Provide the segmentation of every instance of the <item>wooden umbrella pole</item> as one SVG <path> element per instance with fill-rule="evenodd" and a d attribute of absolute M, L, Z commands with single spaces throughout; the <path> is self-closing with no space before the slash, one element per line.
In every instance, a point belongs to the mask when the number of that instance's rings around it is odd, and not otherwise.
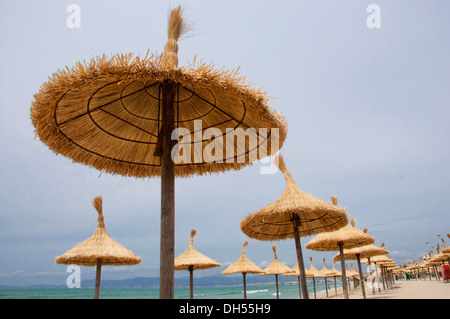
<path fill-rule="evenodd" d="M 313 283 L 314 297 L 316 300 L 316 290 L 315 281 L 315 277 L 313 277 Z"/>
<path fill-rule="evenodd" d="M 190 299 L 193 299 L 193 273 L 194 269 L 193 271 L 194 266 L 192 265 L 189 266 L 190 278 Z"/>
<path fill-rule="evenodd" d="M 334 284 L 335 292 L 335 296 L 337 296 L 337 291 L 336 280 L 336 276 L 334 276 Z"/>
<path fill-rule="evenodd" d="M 298 228 L 300 225 L 300 221 L 298 216 L 294 216 L 293 221 L 295 242 L 297 255 L 297 259 L 299 267 L 299 271 L 301 279 L 301 283 L 303 299 L 309 299 L 309 297 L 307 287 L 305 270 L 303 260 L 302 251 L 300 242 L 300 238 Z"/>
<path fill-rule="evenodd" d="M 344 256 L 343 247 L 344 246 L 343 242 L 338 242 L 338 243 L 340 254 L 341 269 L 342 275 L 342 282 L 345 300 L 349 298 L 348 292 L 348 289 L 346 273 L 345 260 Z"/>
<path fill-rule="evenodd" d="M 278 280 L 278 276 L 279 275 L 275 274 L 276 282 L 276 291 L 277 299 L 279 299 L 279 291 Z"/>
<path fill-rule="evenodd" d="M 298 280 L 299 292 L 299 298 L 302 299 L 301 292 L 301 280 L 300 276 L 298 276 Z"/>
<path fill-rule="evenodd" d="M 96 275 L 95 288 L 95 292 L 94 299 L 99 299 L 100 279 L 101 281 L 101 260 L 99 259 L 97 259 L 96 268 Z"/>
<path fill-rule="evenodd" d="M 244 295 L 244 299 L 247 299 L 246 288 L 246 273 L 243 273 L 243 281 Z"/>
<path fill-rule="evenodd" d="M 172 144 L 171 135 L 174 128 L 174 116 L 175 85 L 172 81 L 166 80 L 161 84 L 162 92 L 162 111 L 161 142 L 162 146 L 161 167 L 161 232 L 160 255 L 160 299 L 174 299 L 174 251 L 175 211 L 175 182 L 174 163 L 171 157 Z"/>
<path fill-rule="evenodd" d="M 376 280 L 376 284 L 378 288 L 378 291 L 381 292 L 381 290 L 379 280 L 380 280 L 378 270 L 377 264 L 375 261 Z"/>
<path fill-rule="evenodd" d="M 363 298 L 366 299 L 366 296 L 364 284 L 364 278 L 361 265 L 360 258 L 360 254 L 357 254 L 356 257 L 357 257 L 358 267 L 360 275 L 360 281 L 362 292 Z"/>

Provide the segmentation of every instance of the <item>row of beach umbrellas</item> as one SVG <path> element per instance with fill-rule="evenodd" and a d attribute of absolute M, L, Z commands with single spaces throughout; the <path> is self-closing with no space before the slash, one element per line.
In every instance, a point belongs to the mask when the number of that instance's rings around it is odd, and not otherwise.
<path fill-rule="evenodd" d="M 167 40 L 162 54 L 147 54 L 143 59 L 129 54 L 118 54 L 109 59 L 105 56 L 59 70 L 44 84 L 34 98 L 31 109 L 31 118 L 37 136 L 54 152 L 68 157 L 74 162 L 94 167 L 100 171 L 130 177 L 144 178 L 159 177 L 161 182 L 160 293 L 160 299 L 174 299 L 174 271 L 179 269 L 192 271 L 197 267 L 215 267 L 217 263 L 203 255 L 205 266 L 190 265 L 188 261 L 197 253 L 192 245 L 176 259 L 174 255 L 175 203 L 175 178 L 238 170 L 268 156 L 274 156 L 282 147 L 287 135 L 286 119 L 270 107 L 266 93 L 254 88 L 235 71 L 216 70 L 212 63 L 195 63 L 182 67 L 178 66 L 178 42 L 191 29 L 183 16 L 183 9 L 178 7 L 170 11 L 167 32 Z M 299 294 L 305 299 L 309 298 L 306 282 L 307 274 L 304 264 L 301 238 L 318 234 L 305 248 L 320 251 L 339 251 L 344 293 L 348 299 L 345 260 L 355 255 L 358 262 L 367 255 L 363 251 L 352 253 L 347 251 L 373 244 L 374 238 L 348 224 L 349 220 L 344 208 L 338 206 L 335 196 L 330 204 L 300 190 L 287 169 L 282 156 L 278 155 L 275 160 L 286 181 L 286 188 L 277 200 L 243 218 L 240 224 L 241 231 L 250 238 L 263 241 L 294 240 L 299 280 Z M 141 259 L 110 238 L 105 229 L 102 215 L 98 208 L 100 200 L 96 199 L 94 205 L 99 213 L 98 229 L 92 237 L 56 259 L 57 263 L 77 263 L 89 266 L 96 265 L 99 282 L 102 264 L 137 264 Z M 184 128 L 196 136 L 196 121 L 204 122 L 201 133 L 210 128 L 220 131 L 216 136 L 202 136 L 194 143 L 183 144 L 182 159 L 175 162 L 172 157 L 176 142 L 172 133 Z M 215 152 L 214 161 L 202 157 L 202 151 L 218 138 L 229 140 L 244 140 L 246 145 L 234 144 L 226 146 L 227 152 Z M 249 128 L 265 128 L 269 133 L 278 132 L 276 140 Z M 267 272 L 272 275 L 279 266 L 274 248 L 275 260 Z M 231 265 L 223 272 L 228 273 L 235 271 Z M 241 255 L 242 262 L 251 268 L 247 260 Z M 259 142 L 256 147 L 249 142 L 255 139 Z M 228 150 L 235 150 L 229 158 Z M 194 230 L 191 235 L 191 244 L 195 235 Z M 231 139 L 226 134 L 234 134 Z"/>
<path fill-rule="evenodd" d="M 95 291 L 94 298 L 98 300 L 100 287 L 101 269 L 102 265 L 112 265 L 116 266 L 125 265 L 135 265 L 140 263 L 141 259 L 123 246 L 115 241 L 108 233 L 105 228 L 103 212 L 103 201 L 101 196 L 94 198 L 92 203 L 98 214 L 97 228 L 93 235 L 83 242 L 77 245 L 60 256 L 55 258 L 56 263 L 61 264 L 73 264 L 87 266 L 96 266 L 96 272 Z M 245 241 L 242 247 L 241 257 L 222 272 L 224 275 L 238 273 L 243 273 L 244 295 L 246 299 L 246 274 L 251 273 L 258 273 L 261 275 L 275 275 L 277 298 L 279 297 L 278 280 L 278 275 L 295 276 L 299 277 L 299 287 L 301 287 L 301 275 L 299 269 L 298 262 L 292 269 L 279 261 L 276 252 L 276 245 L 272 246 L 274 257 L 274 261 L 263 270 L 245 256 L 245 247 L 249 241 Z M 181 255 L 174 259 L 174 270 L 188 270 L 190 273 L 190 298 L 193 298 L 193 274 L 194 270 L 207 269 L 221 266 L 221 264 L 196 250 L 194 246 L 194 237 L 198 232 L 193 228 L 188 247 Z M 328 286 L 326 280 L 330 277 L 341 277 L 344 288 L 345 289 L 344 281 L 346 283 L 345 271 L 336 271 L 333 263 L 333 270 L 330 270 L 325 267 L 325 258 L 323 258 L 323 268 L 319 271 L 315 267 L 310 257 L 311 265 L 310 269 L 305 270 L 305 277 L 313 279 L 314 287 L 314 296 L 316 296 L 315 285 L 315 278 L 324 278 L 327 296 L 328 296 Z M 317 242 L 317 236 L 316 238 L 305 246 L 309 247 Z M 354 223 L 352 218 L 352 225 L 350 230 L 353 231 Z M 353 272 L 349 277 L 356 277 Z M 374 245 L 370 245 L 366 248 L 369 248 Z"/>
<path fill-rule="evenodd" d="M 441 247 L 439 242 L 437 243 L 436 254 L 433 250 L 429 250 L 427 254 L 421 257 L 419 261 L 407 261 L 405 264 L 401 265 L 397 272 L 402 274 L 407 273 L 414 274 L 418 276 L 429 275 L 430 279 L 433 273 L 438 281 L 441 275 L 444 279 L 446 278 L 445 273 L 439 274 L 438 268 L 443 267 L 440 269 L 444 272 L 444 268 L 443 266 L 450 267 L 450 245 L 448 248 L 444 239 L 441 237 L 442 245 Z M 450 240 L 450 232 L 446 235 Z"/>

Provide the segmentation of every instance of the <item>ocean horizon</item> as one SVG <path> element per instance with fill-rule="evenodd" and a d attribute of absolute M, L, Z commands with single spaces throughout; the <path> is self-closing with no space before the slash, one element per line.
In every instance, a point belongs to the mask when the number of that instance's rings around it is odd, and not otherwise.
<path fill-rule="evenodd" d="M 93 299 L 94 295 L 94 288 L 72 288 L 62 287 L 60 288 L 6 288 L 0 289 L 0 299 Z M 100 299 L 159 299 L 159 288 L 104 288 L 100 287 Z M 223 286 L 212 286 L 208 287 L 204 286 L 196 287 L 194 281 L 194 299 L 244 299 L 243 285 Z M 247 285 L 247 299 L 276 299 L 276 286 L 274 282 L 273 284 L 257 284 Z M 298 283 L 283 284 L 279 284 L 279 299 L 299 299 L 299 288 Z M 190 299 L 190 291 L 189 287 L 175 287 L 174 294 L 174 299 Z M 326 293 L 325 283 L 321 282 L 315 284 L 316 295 L 322 294 Z M 335 294 L 335 289 L 334 282 L 328 282 L 328 294 L 331 296 Z M 314 284 L 308 283 L 309 298 L 314 300 Z M 336 289 L 341 288 L 341 282 L 336 282 Z"/>

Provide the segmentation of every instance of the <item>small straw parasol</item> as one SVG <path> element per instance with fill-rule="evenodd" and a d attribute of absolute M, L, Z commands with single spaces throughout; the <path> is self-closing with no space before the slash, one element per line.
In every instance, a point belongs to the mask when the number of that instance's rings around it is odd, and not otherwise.
<path fill-rule="evenodd" d="M 292 238 L 295 240 L 296 249 L 301 279 L 302 294 L 304 299 L 309 298 L 307 289 L 305 271 L 300 241 L 300 237 L 313 235 L 322 232 L 333 231 L 345 226 L 348 222 L 346 213 L 344 209 L 320 200 L 300 190 L 287 170 L 282 156 L 280 154 L 275 157 L 275 162 L 283 173 L 287 184 L 286 188 L 282 194 L 277 200 L 258 211 L 245 217 L 241 222 L 241 229 L 248 237 L 260 240 L 271 241 Z"/>
<path fill-rule="evenodd" d="M 333 277 L 335 273 L 334 271 L 327 269 L 325 265 L 326 260 L 327 259 L 323 258 L 323 266 L 321 270 L 319 272 L 319 276 L 317 277 L 323 277 L 325 281 L 326 294 L 328 298 L 328 291 L 327 278 L 329 277 Z"/>
<path fill-rule="evenodd" d="M 277 257 L 276 249 L 277 245 L 273 245 L 272 247 L 274 254 L 274 259 L 272 263 L 268 265 L 260 275 L 260 276 L 269 275 L 275 275 L 276 283 L 276 294 L 278 300 L 279 298 L 278 275 L 282 274 L 286 274 L 292 272 L 292 269 L 285 265 L 280 262 Z"/>
<path fill-rule="evenodd" d="M 379 266 L 381 270 L 382 269 L 382 265 L 386 263 L 392 263 L 392 259 L 385 255 L 376 255 L 378 256 L 369 257 L 362 260 L 361 259 L 361 263 L 374 263 L 375 265 L 376 272 L 377 278 L 379 275 L 377 266 Z M 384 275 L 382 270 L 381 276 L 381 280 L 384 287 L 384 279 L 385 281 Z M 378 289 L 379 293 L 381 290 L 381 289 L 379 286 Z"/>
<path fill-rule="evenodd" d="M 350 264 L 350 269 L 349 271 L 347 267 L 347 276 L 348 278 L 352 278 L 354 286 L 355 290 L 356 288 L 356 280 L 360 279 L 360 276 L 358 272 L 353 268 L 353 264 Z"/>
<path fill-rule="evenodd" d="M 388 254 L 389 252 L 383 248 L 384 244 L 383 242 L 382 247 L 378 247 L 372 244 L 367 245 L 343 250 L 343 254 L 340 253 L 333 257 L 333 261 L 342 260 L 342 254 L 345 260 L 357 260 L 359 273 L 360 273 L 360 281 L 363 298 L 366 299 L 366 296 L 364 284 L 364 277 L 361 266 L 361 258 L 365 258 L 378 255 Z M 369 230 L 366 228 L 362 231 L 365 233 Z"/>
<path fill-rule="evenodd" d="M 131 54 L 118 54 L 109 58 L 105 55 L 58 71 L 45 83 L 34 97 L 31 108 L 31 119 L 37 136 L 55 153 L 64 155 L 75 162 L 94 167 L 102 172 L 136 178 L 161 177 L 160 283 L 160 299 L 174 298 L 174 280 L 175 178 L 238 170 L 264 157 L 274 155 L 283 145 L 287 132 L 287 126 L 284 118 L 269 107 L 269 99 L 266 93 L 252 87 L 238 71 L 216 70 L 212 63 L 196 63 L 183 67 L 178 67 L 178 41 L 183 38 L 190 29 L 180 6 L 170 11 L 167 32 L 168 37 L 163 54 L 148 54 L 143 58 L 135 57 Z"/>
<path fill-rule="evenodd" d="M 291 269 L 291 272 L 283 274 L 285 276 L 297 276 L 298 278 L 299 291 L 301 291 L 301 284 L 300 273 L 298 263 L 298 261 L 295 266 Z M 312 273 L 309 272 L 309 270 L 305 269 L 305 276 L 308 278 L 313 277 Z M 301 294 L 300 297 L 301 299 Z"/>
<path fill-rule="evenodd" d="M 313 282 L 314 296 L 316 300 L 316 293 L 315 278 L 320 277 L 321 277 L 320 272 L 314 265 L 312 259 L 312 257 L 310 257 L 310 265 L 311 263 L 310 269 L 307 270 L 307 272 L 309 275 L 309 277 L 313 279 Z"/>
<path fill-rule="evenodd" d="M 242 252 L 240 258 L 235 262 L 225 269 L 222 273 L 223 275 L 238 273 L 242 273 L 243 277 L 244 299 L 248 298 L 247 297 L 246 290 L 246 273 L 260 273 L 265 272 L 250 260 L 245 254 L 245 246 L 248 245 L 247 239 L 242 246 Z"/>
<path fill-rule="evenodd" d="M 95 197 L 92 202 L 98 213 L 98 223 L 97 228 L 93 235 L 83 242 L 77 245 L 60 256 L 55 257 L 56 264 L 71 264 L 87 266 L 96 266 L 95 299 L 99 299 L 99 294 L 101 275 L 101 265 L 108 265 L 118 266 L 123 265 L 133 265 L 141 263 L 141 258 L 137 256 L 120 244 L 115 241 L 108 233 L 105 228 L 104 219 L 102 209 L 102 197 Z"/>
<path fill-rule="evenodd" d="M 336 261 L 333 261 L 333 265 L 332 270 L 334 273 L 333 275 L 334 279 L 335 295 L 337 295 L 336 276 L 337 277 L 342 277 L 342 272 L 340 271 L 335 268 Z"/>
<path fill-rule="evenodd" d="M 192 228 L 190 236 L 191 236 L 189 245 L 187 249 L 179 256 L 174 260 L 174 269 L 177 271 L 184 270 L 188 270 L 190 273 L 190 298 L 193 299 L 193 271 L 199 269 L 207 269 L 221 266 L 221 264 L 197 251 L 193 245 L 193 239 L 197 232 L 194 228 L 193 230 Z"/>
<path fill-rule="evenodd" d="M 342 282 L 345 299 L 349 299 L 348 292 L 347 281 L 345 267 L 345 260 L 343 254 L 343 248 L 353 248 L 363 246 L 374 243 L 375 239 L 364 232 L 356 228 L 354 220 L 352 217 L 351 222 L 351 226 L 347 225 L 336 231 L 323 233 L 319 234 L 304 246 L 308 249 L 319 251 L 333 251 L 337 250 L 340 252 L 340 256 L 342 277 Z M 337 197 L 332 197 L 333 204 L 337 205 Z"/>

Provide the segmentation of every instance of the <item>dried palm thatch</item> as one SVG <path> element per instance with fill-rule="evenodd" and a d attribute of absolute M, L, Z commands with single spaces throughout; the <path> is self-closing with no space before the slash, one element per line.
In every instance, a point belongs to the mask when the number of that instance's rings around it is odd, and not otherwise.
<path fill-rule="evenodd" d="M 221 264 L 199 252 L 194 248 L 193 243 L 193 239 L 197 232 L 194 228 L 193 230 L 192 228 L 190 236 L 191 236 L 189 245 L 187 249 L 179 256 L 174 260 L 174 268 L 176 271 L 183 270 L 188 270 L 190 273 L 190 298 L 193 299 L 193 271 L 199 269 L 207 269 L 217 267 L 219 267 Z"/>
<path fill-rule="evenodd" d="M 77 245 L 60 256 L 55 257 L 55 262 L 59 264 L 71 264 L 87 266 L 97 266 L 96 279 L 95 298 L 98 299 L 99 293 L 101 266 L 106 265 L 120 266 L 121 265 L 132 265 L 139 264 L 142 259 L 114 240 L 108 233 L 105 228 L 102 204 L 102 197 L 95 197 L 92 203 L 98 213 L 98 225 L 96 230 L 93 235 L 83 242 Z"/>
<path fill-rule="evenodd" d="M 278 129 L 279 143 L 275 148 L 281 148 L 287 133 L 286 120 L 269 106 L 270 99 L 265 92 L 257 89 L 235 70 L 216 69 L 213 64 L 193 61 L 189 66 L 177 67 L 178 38 L 186 31 L 181 9 L 172 10 L 168 31 L 169 37 L 163 54 L 147 54 L 144 58 L 134 57 L 132 53 L 115 55 L 110 58 L 104 55 L 87 62 L 79 62 L 74 67 L 59 70 L 45 83 L 34 97 L 31 109 L 31 117 L 37 136 L 54 152 L 71 158 L 74 162 L 92 166 L 103 172 L 141 178 L 161 176 L 161 156 L 163 101 L 163 85 L 169 80 L 173 85 L 174 113 L 173 128 L 185 128 L 189 133 L 179 142 L 190 155 L 182 154 L 183 161 L 175 164 L 175 177 L 186 177 L 239 169 L 277 151 L 272 149 L 271 129 Z M 214 155 L 206 156 L 205 148 L 211 151 L 216 150 Z M 203 122 L 201 127 L 194 126 L 197 120 Z M 236 137 L 242 144 L 234 143 L 234 133 Z M 262 128 L 267 129 L 267 134 L 259 132 Z"/>
<path fill-rule="evenodd" d="M 332 271 L 334 272 L 333 276 L 334 280 L 335 294 L 337 297 L 337 291 L 336 278 L 338 277 L 342 277 L 342 272 L 338 270 L 335 267 L 335 263 L 337 262 L 333 261 L 333 266 L 331 270 Z"/>
<path fill-rule="evenodd" d="M 221 264 L 214 260 L 197 251 L 194 247 L 193 243 L 193 239 L 197 232 L 194 228 L 189 236 L 191 236 L 189 245 L 185 251 L 179 256 L 174 260 L 175 266 L 175 270 L 189 270 L 189 266 L 193 268 L 193 270 L 202 269 L 207 269 L 217 267 L 219 267 Z"/>
<path fill-rule="evenodd" d="M 260 273 L 265 272 L 250 260 L 245 254 L 245 248 L 248 244 L 248 240 L 243 243 L 241 255 L 238 260 L 233 263 L 225 269 L 222 273 L 224 275 L 239 273 L 243 273 L 244 300 L 246 298 L 246 273 Z"/>
<path fill-rule="evenodd" d="M 318 277 L 323 277 L 325 281 L 326 294 L 328 298 L 328 291 L 327 278 L 329 277 L 333 277 L 335 273 L 335 272 L 326 268 L 325 262 L 325 258 L 323 258 L 323 266 L 319 273 Z"/>
<path fill-rule="evenodd" d="M 75 162 L 94 167 L 102 172 L 136 178 L 161 177 L 161 218 L 160 299 L 174 298 L 174 182 L 175 177 L 186 177 L 240 169 L 278 151 L 283 145 L 287 132 L 286 120 L 269 106 L 269 98 L 265 92 L 255 87 L 236 71 L 216 69 L 212 63 L 193 62 L 184 67 L 178 67 L 178 41 L 188 29 L 181 6 L 171 11 L 168 26 L 168 39 L 163 54 L 148 54 L 142 58 L 127 54 L 118 54 L 109 58 L 104 55 L 87 62 L 79 62 L 72 68 L 60 69 L 43 85 L 35 96 L 31 108 L 31 119 L 37 135 L 53 152 L 64 155 Z"/>
<path fill-rule="evenodd" d="M 320 251 L 328 251 L 339 250 L 340 254 L 343 290 L 345 299 L 349 299 L 346 274 L 345 259 L 343 253 L 343 248 L 353 248 L 373 244 L 375 239 L 364 232 L 356 228 L 354 220 L 352 217 L 351 222 L 351 226 L 347 225 L 336 231 L 320 233 L 308 243 L 304 246 L 308 249 Z M 337 205 L 337 197 L 332 197 L 333 204 Z"/>
<path fill-rule="evenodd" d="M 326 260 L 327 259 L 323 258 L 323 266 L 321 270 L 319 272 L 319 276 L 317 277 L 324 277 L 324 278 L 328 277 L 332 277 L 337 273 L 333 271 L 326 268 Z"/>
<path fill-rule="evenodd" d="M 347 225 L 348 219 L 344 209 L 335 205 L 327 203 L 312 196 L 300 190 L 287 170 L 282 155 L 276 155 L 275 161 L 285 177 L 287 186 L 283 193 L 277 200 L 258 211 L 249 215 L 241 221 L 241 230 L 248 236 L 259 240 L 268 241 L 290 239 L 295 238 L 294 231 L 293 222 L 295 218 L 299 218 L 299 225 L 296 227 L 300 236 L 309 236 L 324 232 L 329 232 L 337 230 Z"/>
<path fill-rule="evenodd" d="M 445 242 L 444 239 L 441 239 L 444 245 L 444 248 L 440 251 L 445 254 L 450 254 L 450 246 L 447 247 Z M 448 238 L 450 238 L 450 234 L 447 234 Z"/>
<path fill-rule="evenodd" d="M 389 251 L 384 248 L 386 243 L 382 243 L 379 248 L 373 244 L 368 245 L 360 247 L 348 249 L 344 249 L 344 258 L 347 260 L 354 260 L 358 258 L 369 258 L 380 255 L 385 255 L 389 254 Z M 338 254 L 334 256 L 333 260 L 337 260 L 340 258 L 339 254 Z"/>
<path fill-rule="evenodd" d="M 247 216 L 241 221 L 241 229 L 248 237 L 266 241 L 281 240 L 291 238 L 295 239 L 297 254 L 297 261 L 299 264 L 301 274 L 305 272 L 304 268 L 300 242 L 300 237 L 312 235 L 317 233 L 337 230 L 345 226 L 348 221 L 347 216 L 344 209 L 322 201 L 300 190 L 287 170 L 282 156 L 278 154 L 275 158 L 275 162 L 284 175 L 287 185 L 285 190 L 277 200 L 258 211 Z M 308 300 L 308 294 L 306 284 L 306 277 L 301 275 L 302 283 L 303 297 Z"/>
<path fill-rule="evenodd" d="M 274 253 L 274 259 L 272 263 L 268 265 L 260 275 L 262 276 L 267 275 L 274 275 L 285 274 L 293 271 L 290 268 L 279 261 L 277 256 L 276 249 L 277 245 L 272 245 L 272 249 Z"/>
<path fill-rule="evenodd" d="M 375 238 L 360 230 L 355 227 L 355 222 L 353 218 L 350 220 L 351 226 L 347 225 L 336 231 L 330 232 L 324 232 L 319 234 L 306 244 L 305 248 L 318 251 L 333 251 L 340 250 L 340 247 L 344 247 L 348 249 L 373 244 L 375 240 Z M 336 197 L 332 197 L 333 202 L 336 201 Z"/>
<path fill-rule="evenodd" d="M 102 210 L 102 197 L 96 197 L 92 202 L 98 213 L 98 225 L 94 234 L 83 242 L 77 245 L 60 256 L 55 257 L 56 264 L 73 264 L 87 266 L 96 266 L 99 259 L 102 265 L 111 265 L 115 266 L 126 265 L 134 265 L 140 263 L 141 259 L 112 238 L 105 229 L 104 218 Z"/>
<path fill-rule="evenodd" d="M 353 268 L 353 264 L 350 264 L 350 271 L 348 273 L 348 277 L 350 278 L 359 279 L 360 277 L 359 273 Z"/>
<path fill-rule="evenodd" d="M 321 277 L 320 272 L 314 265 L 312 259 L 312 257 L 309 257 L 311 266 L 310 267 L 307 271 L 307 275 L 306 276 L 311 278 L 313 279 L 313 283 L 314 297 L 316 300 L 316 293 L 315 278 Z"/>
<path fill-rule="evenodd" d="M 260 276 L 269 275 L 275 275 L 276 281 L 276 291 L 277 299 L 279 299 L 278 275 L 292 272 L 291 268 L 283 264 L 278 260 L 276 252 L 276 245 L 273 245 L 272 247 L 274 254 L 274 259 L 272 263 L 267 266 L 264 270 L 264 272 L 260 274 Z"/>
<path fill-rule="evenodd" d="M 301 279 L 299 266 L 297 261 L 295 266 L 291 269 L 291 272 L 283 274 L 285 276 L 297 276 L 298 278 L 299 292 L 299 296 L 301 300 Z M 310 277 L 314 277 L 312 273 L 309 272 L 309 270 L 305 269 L 305 277 L 310 278 Z"/>

